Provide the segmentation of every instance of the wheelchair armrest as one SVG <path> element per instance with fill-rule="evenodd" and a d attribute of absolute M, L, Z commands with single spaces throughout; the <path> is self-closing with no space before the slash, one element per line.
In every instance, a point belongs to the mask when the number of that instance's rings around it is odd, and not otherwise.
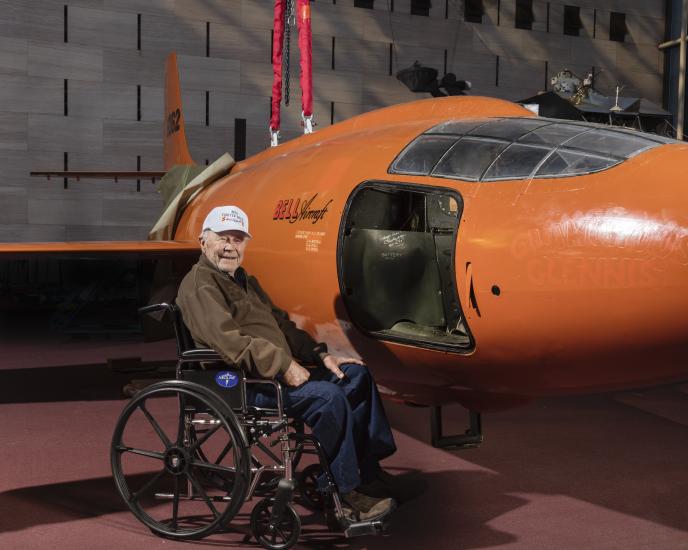
<path fill-rule="evenodd" d="M 283 417 L 284 415 L 284 409 L 283 404 L 284 402 L 282 386 L 280 382 L 276 380 L 272 379 L 245 379 L 245 384 L 268 384 L 274 386 L 276 391 L 278 416 Z"/>
<path fill-rule="evenodd" d="M 190 362 L 203 361 L 224 361 L 222 357 L 215 350 L 211 349 L 193 349 L 182 352 L 180 359 L 182 363 Z"/>

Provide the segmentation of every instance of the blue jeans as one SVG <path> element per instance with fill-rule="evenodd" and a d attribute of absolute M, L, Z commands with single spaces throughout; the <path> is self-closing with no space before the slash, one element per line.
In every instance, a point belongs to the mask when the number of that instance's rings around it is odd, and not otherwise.
<path fill-rule="evenodd" d="M 340 493 L 347 493 L 361 484 L 371 482 L 379 469 L 379 461 L 393 453 L 397 448 L 375 384 L 366 367 L 356 364 L 346 364 L 340 367 L 347 376 L 341 380 L 324 367 L 310 369 L 311 376 L 308 382 L 296 388 L 283 385 L 286 412 L 292 417 L 302 419 L 320 443 L 328 459 L 331 471 Z M 260 388 L 249 393 L 249 399 L 255 406 L 269 408 L 276 407 L 276 399 L 269 389 Z"/>

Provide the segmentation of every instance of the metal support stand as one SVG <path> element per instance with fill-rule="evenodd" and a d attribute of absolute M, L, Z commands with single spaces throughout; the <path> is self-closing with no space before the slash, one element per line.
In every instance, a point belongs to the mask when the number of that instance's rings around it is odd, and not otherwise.
<path fill-rule="evenodd" d="M 459 449 L 476 448 L 482 443 L 483 438 L 480 412 L 469 411 L 469 427 L 463 435 L 457 435 L 447 436 L 442 434 L 442 406 L 431 406 L 430 409 L 431 414 L 430 418 L 431 426 L 431 441 L 433 446 L 439 448 L 454 448 Z"/>

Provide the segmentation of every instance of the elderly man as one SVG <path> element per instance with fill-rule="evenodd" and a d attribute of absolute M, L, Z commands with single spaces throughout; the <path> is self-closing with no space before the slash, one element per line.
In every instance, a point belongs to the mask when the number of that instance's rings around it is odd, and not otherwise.
<path fill-rule="evenodd" d="M 221 206 L 213 209 L 205 219 L 200 237 L 202 256 L 180 284 L 177 302 L 193 338 L 202 345 L 215 349 L 226 361 L 237 365 L 254 375 L 265 378 L 277 378 L 285 384 L 285 404 L 290 415 L 302 419 L 322 445 L 339 491 L 353 516 L 360 520 L 372 519 L 389 513 L 394 507 L 395 479 L 380 468 L 379 461 L 397 450 L 374 381 L 360 360 L 328 354 L 326 344 L 315 342 L 309 334 L 297 328 L 285 312 L 274 305 L 255 277 L 249 276 L 241 266 L 250 237 L 247 214 L 236 206 Z M 258 392 L 253 398 L 258 407 L 275 407 L 274 395 Z"/>

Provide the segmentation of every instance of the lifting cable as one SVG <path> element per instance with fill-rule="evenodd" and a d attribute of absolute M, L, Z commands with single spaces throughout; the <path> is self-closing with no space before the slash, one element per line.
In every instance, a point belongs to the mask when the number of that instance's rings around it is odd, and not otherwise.
<path fill-rule="evenodd" d="M 284 39 L 282 67 L 284 78 L 284 102 L 285 106 L 289 106 L 290 100 L 290 45 L 291 29 L 294 24 L 294 7 L 293 0 L 286 0 L 286 8 L 284 11 Z"/>

